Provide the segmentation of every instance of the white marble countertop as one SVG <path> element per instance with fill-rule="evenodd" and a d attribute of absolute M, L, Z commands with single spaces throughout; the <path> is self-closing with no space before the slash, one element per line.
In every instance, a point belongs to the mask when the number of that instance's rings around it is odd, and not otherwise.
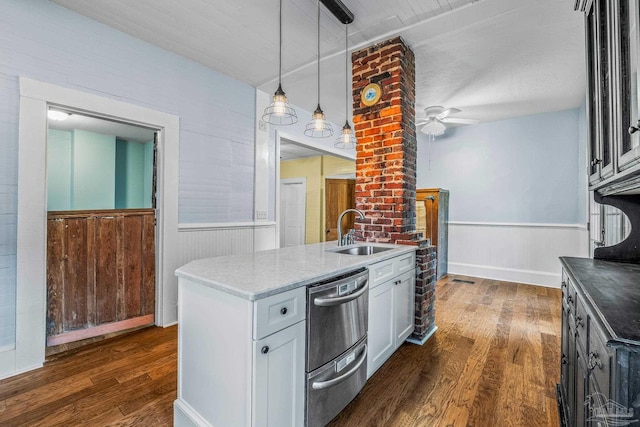
<path fill-rule="evenodd" d="M 371 245 L 389 247 L 393 249 L 370 255 L 352 255 L 335 253 L 334 250 L 363 245 L 363 243 L 338 248 L 336 241 L 261 251 L 247 254 L 215 257 L 195 260 L 177 269 L 175 274 L 180 278 L 185 278 L 229 293 L 250 300 L 256 300 L 285 291 L 303 286 L 354 270 L 387 259 L 416 250 L 415 246 L 371 243 Z"/>

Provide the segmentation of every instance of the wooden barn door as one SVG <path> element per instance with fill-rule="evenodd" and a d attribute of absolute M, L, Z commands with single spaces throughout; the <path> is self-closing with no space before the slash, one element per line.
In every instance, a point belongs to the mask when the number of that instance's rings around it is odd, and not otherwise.
<path fill-rule="evenodd" d="M 47 320 L 47 346 L 54 346 L 132 328 L 153 324 L 155 304 L 155 224 L 154 209 L 125 209 L 120 210 L 49 212 L 47 232 L 47 289 L 48 297 Z"/>

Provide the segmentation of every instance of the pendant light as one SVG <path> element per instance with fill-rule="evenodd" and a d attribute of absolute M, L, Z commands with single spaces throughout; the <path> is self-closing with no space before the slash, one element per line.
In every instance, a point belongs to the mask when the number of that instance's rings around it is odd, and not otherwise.
<path fill-rule="evenodd" d="M 355 148 L 357 140 L 348 120 L 349 113 L 348 102 L 351 97 L 352 99 L 352 94 L 349 90 L 348 57 L 348 25 L 345 23 L 345 98 L 345 117 L 346 115 L 345 125 L 343 126 L 341 135 L 336 140 L 334 144 L 335 148 L 347 149 L 351 149 Z"/>
<path fill-rule="evenodd" d="M 312 120 L 307 124 L 304 133 L 307 136 L 317 138 L 329 137 L 333 135 L 333 130 L 331 124 L 325 120 L 325 116 L 320 106 L 320 1 L 318 0 L 317 3 L 317 33 L 318 31 L 317 48 L 318 86 L 318 105 L 312 116 Z"/>
<path fill-rule="evenodd" d="M 268 123 L 276 125 L 290 125 L 296 123 L 298 119 L 296 112 L 289 104 L 281 85 L 282 63 L 282 0 L 279 0 L 279 68 L 278 87 L 273 97 L 273 101 L 264 111 L 262 118 L 262 120 Z"/>

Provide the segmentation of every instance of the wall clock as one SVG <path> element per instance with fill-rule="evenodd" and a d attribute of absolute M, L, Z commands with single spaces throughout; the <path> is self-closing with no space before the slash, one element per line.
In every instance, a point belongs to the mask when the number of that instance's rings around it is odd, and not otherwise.
<path fill-rule="evenodd" d="M 382 93 L 382 89 L 379 85 L 375 83 L 371 83 L 363 88 L 361 92 L 361 99 L 362 103 L 366 106 L 372 106 L 376 104 L 380 100 Z"/>

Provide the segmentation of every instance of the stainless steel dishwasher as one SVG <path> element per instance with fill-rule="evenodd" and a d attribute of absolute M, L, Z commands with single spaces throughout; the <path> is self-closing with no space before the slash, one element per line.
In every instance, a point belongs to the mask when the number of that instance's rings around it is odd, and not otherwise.
<path fill-rule="evenodd" d="M 312 285 L 307 290 L 307 355 L 306 370 L 307 374 L 305 419 L 307 427 L 324 426 L 342 410 L 360 391 L 366 380 L 367 330 L 368 318 L 368 272 L 365 268 Z"/>

